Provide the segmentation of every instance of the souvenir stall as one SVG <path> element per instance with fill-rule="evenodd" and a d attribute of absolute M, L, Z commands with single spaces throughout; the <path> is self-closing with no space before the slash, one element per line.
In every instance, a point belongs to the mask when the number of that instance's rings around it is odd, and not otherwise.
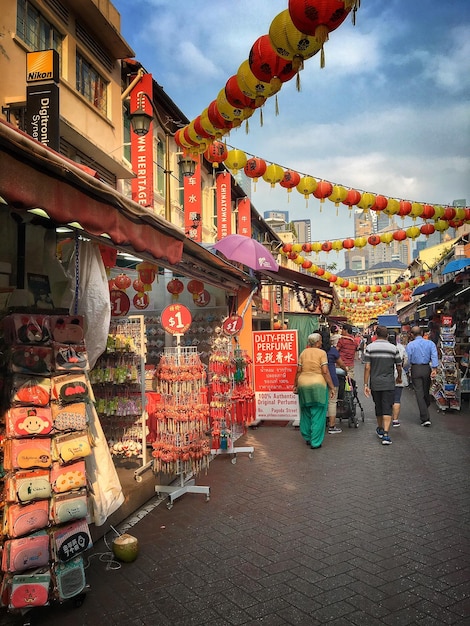
<path fill-rule="evenodd" d="M 5 316 L 2 321 L 3 378 L 1 421 L 2 436 L 1 461 L 2 472 L 1 509 L 3 514 L 1 570 L 2 574 L 1 603 L 10 610 L 23 612 L 38 606 L 74 599 L 76 604 L 81 604 L 86 585 L 82 553 L 93 545 L 88 523 L 95 521 L 94 493 L 87 488 L 93 481 L 93 464 L 86 463 L 96 452 L 91 424 L 97 419 L 93 404 L 93 392 L 87 376 L 88 366 L 82 316 L 17 313 Z"/>
<path fill-rule="evenodd" d="M 438 408 L 442 411 L 451 409 L 460 410 L 461 404 L 460 370 L 455 355 L 455 333 L 456 327 L 454 321 L 451 316 L 442 316 L 438 345 L 439 357 L 439 365 L 436 377 L 433 381 L 430 390 L 436 402 Z"/>

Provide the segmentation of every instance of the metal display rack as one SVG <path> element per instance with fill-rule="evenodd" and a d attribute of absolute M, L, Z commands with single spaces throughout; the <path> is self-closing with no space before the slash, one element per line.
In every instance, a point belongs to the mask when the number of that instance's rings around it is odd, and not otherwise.
<path fill-rule="evenodd" d="M 209 466 L 210 448 L 205 434 L 209 426 L 209 407 L 207 399 L 206 371 L 200 360 L 196 347 L 184 347 L 166 347 L 156 371 L 156 387 L 162 399 L 157 410 L 157 440 L 153 443 L 154 472 L 176 475 L 177 479 L 169 485 L 155 485 L 156 495 L 167 494 L 169 499 L 166 508 L 171 509 L 175 500 L 188 492 L 206 494 L 206 501 L 210 500 L 210 486 L 195 485 L 195 478 L 201 470 Z"/>

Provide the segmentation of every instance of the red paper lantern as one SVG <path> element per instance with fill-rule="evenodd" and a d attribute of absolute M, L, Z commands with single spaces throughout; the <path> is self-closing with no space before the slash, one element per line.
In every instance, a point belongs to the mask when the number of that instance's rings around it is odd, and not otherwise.
<path fill-rule="evenodd" d="M 145 289 L 145 286 L 143 282 L 139 279 L 135 279 L 132 284 L 135 291 L 136 291 L 139 293 L 144 293 Z"/>
<path fill-rule="evenodd" d="M 184 289 L 184 284 L 179 279 L 175 278 L 168 283 L 167 287 L 167 291 L 174 296 L 176 296 L 182 293 Z"/>
<path fill-rule="evenodd" d="M 397 241 L 403 241 L 405 240 L 407 236 L 405 231 L 403 230 L 398 230 L 393 233 L 393 239 Z"/>
<path fill-rule="evenodd" d="M 347 288 L 349 285 L 349 280 L 347 279 L 343 279 L 343 283 L 342 286 L 343 288 Z"/>
<path fill-rule="evenodd" d="M 421 215 L 421 218 L 426 220 L 427 219 L 431 219 L 435 216 L 435 211 L 434 206 L 433 206 L 429 204 L 424 204 L 423 207 L 423 211 Z"/>
<path fill-rule="evenodd" d="M 313 194 L 317 199 L 320 199 L 320 202 L 323 203 L 325 199 L 331 195 L 333 191 L 333 184 L 327 181 L 322 180 L 317 183 L 317 186 Z"/>
<path fill-rule="evenodd" d="M 188 282 L 187 289 L 189 293 L 198 295 L 202 293 L 204 290 L 204 284 L 200 281 L 196 280 L 192 280 Z"/>
<path fill-rule="evenodd" d="M 379 245 L 381 242 L 381 240 L 380 235 L 372 235 L 368 237 L 368 242 L 370 245 L 375 246 Z"/>
<path fill-rule="evenodd" d="M 309 35 L 317 35 L 317 28 L 320 26 L 325 26 L 329 33 L 339 27 L 346 18 L 353 4 L 348 5 L 342 0 L 315 0 L 315 3 L 310 0 L 289 0 L 288 8 L 292 21 L 298 30 Z"/>
<path fill-rule="evenodd" d="M 122 273 L 113 279 L 116 286 L 119 290 L 125 290 L 130 287 L 132 281 L 126 274 Z"/>
<path fill-rule="evenodd" d="M 202 127 L 201 122 L 201 117 L 200 115 L 194 120 L 193 124 L 194 128 L 198 135 L 204 138 L 213 139 L 214 137 L 215 136 L 209 133 Z"/>
<path fill-rule="evenodd" d="M 346 198 L 341 202 L 350 208 L 354 205 L 356 205 L 361 199 L 361 193 L 358 191 L 354 189 L 350 189 L 347 193 Z"/>
<path fill-rule="evenodd" d="M 262 159 L 257 157 L 253 157 L 248 159 L 244 167 L 244 171 L 245 175 L 257 182 L 259 177 L 263 176 L 266 170 L 267 166 L 266 162 Z"/>
<path fill-rule="evenodd" d="M 313 264 L 312 263 L 310 260 L 306 260 L 302 263 L 301 267 L 304 269 L 308 269 L 311 268 Z"/>
<path fill-rule="evenodd" d="M 424 223 L 420 228 L 421 233 L 427 237 L 428 237 L 435 232 L 435 226 L 429 223 Z"/>
<path fill-rule="evenodd" d="M 321 276 L 325 274 L 325 269 L 324 269 L 320 267 L 318 268 L 317 269 L 315 273 L 319 276 Z"/>
<path fill-rule="evenodd" d="M 343 240 L 343 248 L 347 250 L 352 250 L 350 249 L 354 248 L 354 239 L 350 238 Z"/>
<path fill-rule="evenodd" d="M 229 78 L 225 86 L 225 93 L 228 101 L 233 107 L 244 108 L 249 108 L 254 109 L 258 107 L 255 100 L 250 98 L 243 93 L 238 84 L 237 76 L 235 75 Z"/>
<path fill-rule="evenodd" d="M 144 291 L 151 291 L 151 285 L 154 281 L 159 268 L 153 264 L 149 262 L 144 261 L 136 266 L 137 271 L 140 279 L 144 285 Z"/>
<path fill-rule="evenodd" d="M 327 242 L 323 242 L 321 247 L 322 251 L 329 253 L 332 249 L 332 243 L 329 241 L 325 241 Z"/>
<path fill-rule="evenodd" d="M 403 218 L 411 213 L 412 206 L 411 202 L 403 200 L 401 200 L 399 204 L 400 208 L 399 209 L 398 214 Z"/>
<path fill-rule="evenodd" d="M 446 207 L 442 216 L 443 221 L 444 220 L 449 221 L 454 219 L 456 215 L 456 211 L 454 208 L 450 207 Z"/>
<path fill-rule="evenodd" d="M 218 141 L 214 141 L 206 150 L 204 153 L 204 157 L 210 162 L 213 163 L 214 167 L 223 162 L 227 158 L 228 152 L 226 145 L 222 142 Z"/>
<path fill-rule="evenodd" d="M 282 251 L 287 254 L 288 253 L 292 251 L 292 244 L 288 243 L 290 244 L 284 244 L 282 248 Z"/>
<path fill-rule="evenodd" d="M 333 274 L 332 274 L 329 279 L 330 283 L 334 283 L 338 280 L 338 276 Z"/>
<path fill-rule="evenodd" d="M 111 292 L 111 290 L 115 290 L 117 289 L 116 285 L 114 281 L 114 279 L 109 279 L 108 282 L 108 287 Z"/>
<path fill-rule="evenodd" d="M 297 70 L 293 68 L 291 60 L 281 58 L 275 51 L 271 43 L 269 35 L 263 35 L 256 40 L 251 49 L 249 55 L 248 60 L 250 68 L 254 76 L 259 80 L 270 84 L 278 90 L 284 82 L 291 80 L 297 74 Z"/>
<path fill-rule="evenodd" d="M 387 208 L 388 202 L 388 198 L 382 195 L 377 195 L 374 203 L 370 208 L 371 210 L 378 211 L 382 211 Z"/>
<path fill-rule="evenodd" d="M 300 174 L 294 171 L 290 170 L 286 170 L 282 179 L 279 184 L 283 187 L 287 189 L 288 193 L 291 193 L 293 188 L 294 188 L 299 184 L 300 180 Z"/>
<path fill-rule="evenodd" d="M 220 113 L 218 109 L 216 100 L 213 100 L 208 107 L 208 117 L 210 122 L 216 129 L 225 130 L 229 130 L 233 128 L 234 124 L 233 122 L 224 118 Z"/>

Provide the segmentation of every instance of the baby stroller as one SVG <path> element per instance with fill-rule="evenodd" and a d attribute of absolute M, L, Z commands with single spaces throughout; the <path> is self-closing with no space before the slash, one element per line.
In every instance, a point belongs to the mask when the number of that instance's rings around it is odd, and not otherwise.
<path fill-rule="evenodd" d="M 358 424 L 357 410 L 359 406 L 361 421 L 364 422 L 364 411 L 357 394 L 357 386 L 355 381 L 349 377 L 343 369 L 337 369 L 336 371 L 339 382 L 337 409 L 337 417 L 341 423 L 343 419 L 347 419 L 349 428 L 353 427 L 358 428 L 359 422 Z"/>

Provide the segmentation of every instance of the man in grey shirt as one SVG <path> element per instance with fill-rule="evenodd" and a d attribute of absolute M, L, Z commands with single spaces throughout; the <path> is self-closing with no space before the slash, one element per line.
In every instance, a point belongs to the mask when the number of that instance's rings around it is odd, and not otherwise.
<path fill-rule="evenodd" d="M 390 445 L 392 442 L 389 435 L 392 417 L 392 410 L 394 399 L 395 384 L 401 384 L 402 368 L 402 361 L 397 347 L 388 341 L 388 329 L 384 326 L 379 325 L 376 329 L 376 340 L 367 346 L 364 353 L 364 393 L 366 397 L 372 396 L 374 401 L 377 424 L 376 432 L 383 445 Z M 395 365 L 398 374 L 395 380 Z"/>

